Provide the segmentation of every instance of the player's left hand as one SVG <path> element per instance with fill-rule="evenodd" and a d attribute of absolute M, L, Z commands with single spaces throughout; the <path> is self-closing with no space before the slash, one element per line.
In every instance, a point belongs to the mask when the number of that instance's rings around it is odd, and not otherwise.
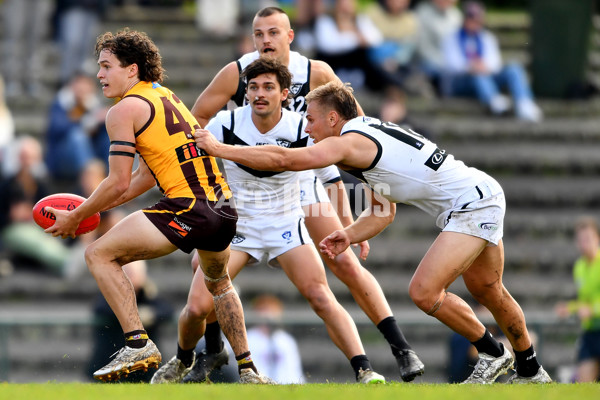
<path fill-rule="evenodd" d="M 347 234 L 344 230 L 337 230 L 323 239 L 319 245 L 320 251 L 331 259 L 333 259 L 338 255 L 345 251 L 349 246 L 351 242 Z"/>
<path fill-rule="evenodd" d="M 55 223 L 44 231 L 44 232 L 52 234 L 52 236 L 61 236 L 64 240 L 68 237 L 74 238 L 76 237 L 75 233 L 78 227 L 80 222 L 71 216 L 71 211 L 55 209 L 51 207 L 45 207 L 45 210 L 52 213 L 55 217 Z"/>
<path fill-rule="evenodd" d="M 216 155 L 216 149 L 219 143 L 212 133 L 205 129 L 195 129 L 194 136 L 197 147 L 203 150 L 208 154 L 214 156 Z"/>

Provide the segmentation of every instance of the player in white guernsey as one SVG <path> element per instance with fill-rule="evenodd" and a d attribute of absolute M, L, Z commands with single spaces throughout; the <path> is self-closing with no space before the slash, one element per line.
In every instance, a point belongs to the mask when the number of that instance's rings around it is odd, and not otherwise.
<path fill-rule="evenodd" d="M 242 152 L 237 148 L 219 143 L 201 129 L 195 132 L 197 146 L 210 154 L 261 170 L 281 171 L 312 169 L 334 164 L 360 178 L 371 188 L 371 204 L 353 224 L 326 237 L 319 245 L 322 253 L 334 258 L 350 245 L 374 237 L 393 221 L 397 202 L 413 205 L 434 216 L 438 225 L 442 230 L 416 269 L 409 287 L 409 294 L 417 306 L 472 342 L 479 352 L 479 359 L 472 374 L 465 383 L 493 383 L 499 375 L 506 372 L 513 366 L 514 360 L 509 350 L 493 338 L 464 300 L 446 290 L 461 274 L 467 288 L 478 302 L 488 308 L 513 347 L 518 368 L 510 381 L 517 383 L 529 382 L 546 383 L 552 381 L 537 360 L 521 308 L 503 285 L 504 253 L 502 239 L 505 198 L 501 187 L 493 178 L 481 171 L 469 167 L 415 132 L 368 117 L 359 117 L 351 88 L 341 83 L 332 82 L 311 91 L 307 97 L 308 106 L 306 131 L 315 141 L 315 145 L 302 149 L 285 149 L 275 146 L 265 146 Z"/>
<path fill-rule="evenodd" d="M 211 83 L 199 96 L 191 111 L 203 127 L 221 108 L 244 105 L 246 82 L 240 78 L 240 72 L 251 62 L 260 57 L 270 57 L 278 60 L 288 67 L 293 77 L 290 93 L 293 98 L 288 108 L 304 115 L 306 111 L 305 97 L 310 90 L 331 81 L 341 82 L 328 64 L 318 60 L 313 60 L 289 49 L 294 37 L 289 19 L 283 10 L 276 7 L 267 7 L 257 12 L 253 22 L 253 39 L 256 51 L 244 55 L 237 60 L 226 65 L 215 77 Z M 399 327 L 379 284 L 371 273 L 363 267 L 351 248 L 334 259 L 324 258 L 328 267 L 349 289 L 356 302 L 377 327 L 388 342 L 398 365 L 401 378 L 405 381 L 411 381 L 424 372 L 424 366 L 410 346 Z M 301 201 L 305 214 L 306 227 L 315 244 L 331 233 L 353 222 L 345 187 L 336 169 L 332 169 L 337 174 L 325 179 L 317 179 L 310 170 L 300 174 Z M 198 356 L 206 362 L 198 363 L 190 377 L 196 373 L 201 376 L 206 376 L 206 365 L 217 365 L 214 349 Z M 368 241 L 358 243 L 361 258 L 366 260 L 369 250 Z M 206 337 L 212 336 L 216 330 L 208 325 Z M 360 114 L 363 109 L 357 104 Z M 334 205 L 329 202 L 329 198 L 333 199 Z"/>
<path fill-rule="evenodd" d="M 353 320 L 335 298 L 328 285 L 323 264 L 305 229 L 303 221 L 304 214 L 300 203 L 298 172 L 272 172 L 255 170 L 224 159 L 224 167 L 230 187 L 236 198 L 235 202 L 238 218 L 236 234 L 231 245 L 232 254 L 227 265 L 228 272 L 232 279 L 248 264 L 261 260 L 265 255 L 270 265 L 280 266 L 323 321 L 332 340 L 349 360 L 358 382 L 365 383 L 386 382 L 382 376 L 373 371 L 365 352 Z M 296 148 L 306 146 L 309 140 L 304 131 L 306 120 L 299 114 L 282 108 L 282 104 L 287 104 L 291 75 L 287 68 L 277 60 L 262 57 L 249 65 L 243 72 L 248 82 L 247 94 L 251 100 L 249 105 L 230 111 L 221 111 L 205 127 L 218 141 L 246 148 L 268 145 Z M 214 304 L 202 278 L 196 273 L 182 317 L 187 327 L 203 325 L 214 309 Z M 183 363 L 185 356 L 184 351 L 193 352 L 200 337 L 182 329 L 180 333 L 178 354 L 155 374 L 154 383 L 181 381 L 191 368 Z"/>

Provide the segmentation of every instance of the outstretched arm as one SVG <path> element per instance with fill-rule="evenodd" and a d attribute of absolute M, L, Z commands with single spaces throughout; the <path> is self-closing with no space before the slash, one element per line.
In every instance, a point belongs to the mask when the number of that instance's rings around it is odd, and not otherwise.
<path fill-rule="evenodd" d="M 350 244 L 362 242 L 375 236 L 385 229 L 394 219 L 396 209 L 396 205 L 388 201 L 379 195 L 369 189 L 370 197 L 369 207 L 363 211 L 356 221 L 344 229 L 336 231 L 331 234 L 321 241 L 319 245 L 321 252 L 332 259 L 344 251 Z"/>
<path fill-rule="evenodd" d="M 258 170 L 269 171 L 297 171 L 320 168 L 337 163 L 343 160 L 347 151 L 344 144 L 339 142 L 344 138 L 338 137 L 331 137 L 323 140 L 313 146 L 301 148 L 285 148 L 273 145 L 257 146 L 234 146 L 220 143 L 209 130 L 197 129 L 194 134 L 197 146 L 210 155 L 230 160 Z"/>

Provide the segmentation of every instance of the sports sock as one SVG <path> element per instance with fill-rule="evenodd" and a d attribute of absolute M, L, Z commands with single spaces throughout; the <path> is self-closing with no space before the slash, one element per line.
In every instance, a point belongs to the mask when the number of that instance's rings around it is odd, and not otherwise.
<path fill-rule="evenodd" d="M 222 351 L 224 344 L 221 337 L 221 330 L 218 321 L 206 324 L 205 338 L 206 342 L 206 353 L 218 353 Z"/>
<path fill-rule="evenodd" d="M 179 342 L 177 345 L 177 359 L 178 359 L 188 368 L 192 365 L 193 361 L 194 352 L 194 348 L 187 350 L 182 349 L 179 345 Z"/>
<path fill-rule="evenodd" d="M 241 370 L 244 369 L 251 368 L 255 373 L 259 373 L 252 360 L 252 359 L 250 351 L 247 352 L 243 353 L 235 357 L 238 365 L 238 373 L 241 373 Z"/>
<path fill-rule="evenodd" d="M 353 369 L 354 370 L 356 379 L 358 379 L 358 375 L 360 370 L 372 370 L 371 364 L 370 363 L 366 355 L 358 355 L 351 358 L 350 362 Z"/>
<path fill-rule="evenodd" d="M 395 357 L 399 356 L 400 351 L 412 349 L 408 343 L 402 332 L 397 324 L 394 316 L 390 316 L 382 320 L 377 326 L 377 327 L 383 335 L 390 345 L 392 352 Z"/>
<path fill-rule="evenodd" d="M 149 338 L 145 330 L 133 330 L 135 331 L 128 332 L 124 334 L 127 347 L 134 348 L 144 348 Z"/>
<path fill-rule="evenodd" d="M 480 354 L 482 352 L 487 354 L 493 357 L 498 357 L 502 356 L 504 352 L 504 348 L 502 344 L 495 339 L 493 337 L 490 332 L 486 329 L 483 337 L 475 342 L 471 342 L 476 348 Z"/>
<path fill-rule="evenodd" d="M 516 369 L 519 376 L 526 377 L 532 377 L 539 371 L 540 365 L 536 357 L 536 353 L 532 345 L 527 349 L 523 351 L 514 351 L 516 363 Z"/>

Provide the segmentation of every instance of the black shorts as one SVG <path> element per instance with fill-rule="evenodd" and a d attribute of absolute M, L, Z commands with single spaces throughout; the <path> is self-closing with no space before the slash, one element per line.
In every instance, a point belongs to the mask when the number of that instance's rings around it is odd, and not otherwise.
<path fill-rule="evenodd" d="M 237 213 L 231 201 L 213 202 L 208 200 L 185 198 L 172 198 L 164 197 L 153 206 L 142 210 L 148 218 L 167 238 L 173 244 L 186 253 L 190 253 L 195 249 L 218 252 L 227 248 L 236 232 Z"/>

